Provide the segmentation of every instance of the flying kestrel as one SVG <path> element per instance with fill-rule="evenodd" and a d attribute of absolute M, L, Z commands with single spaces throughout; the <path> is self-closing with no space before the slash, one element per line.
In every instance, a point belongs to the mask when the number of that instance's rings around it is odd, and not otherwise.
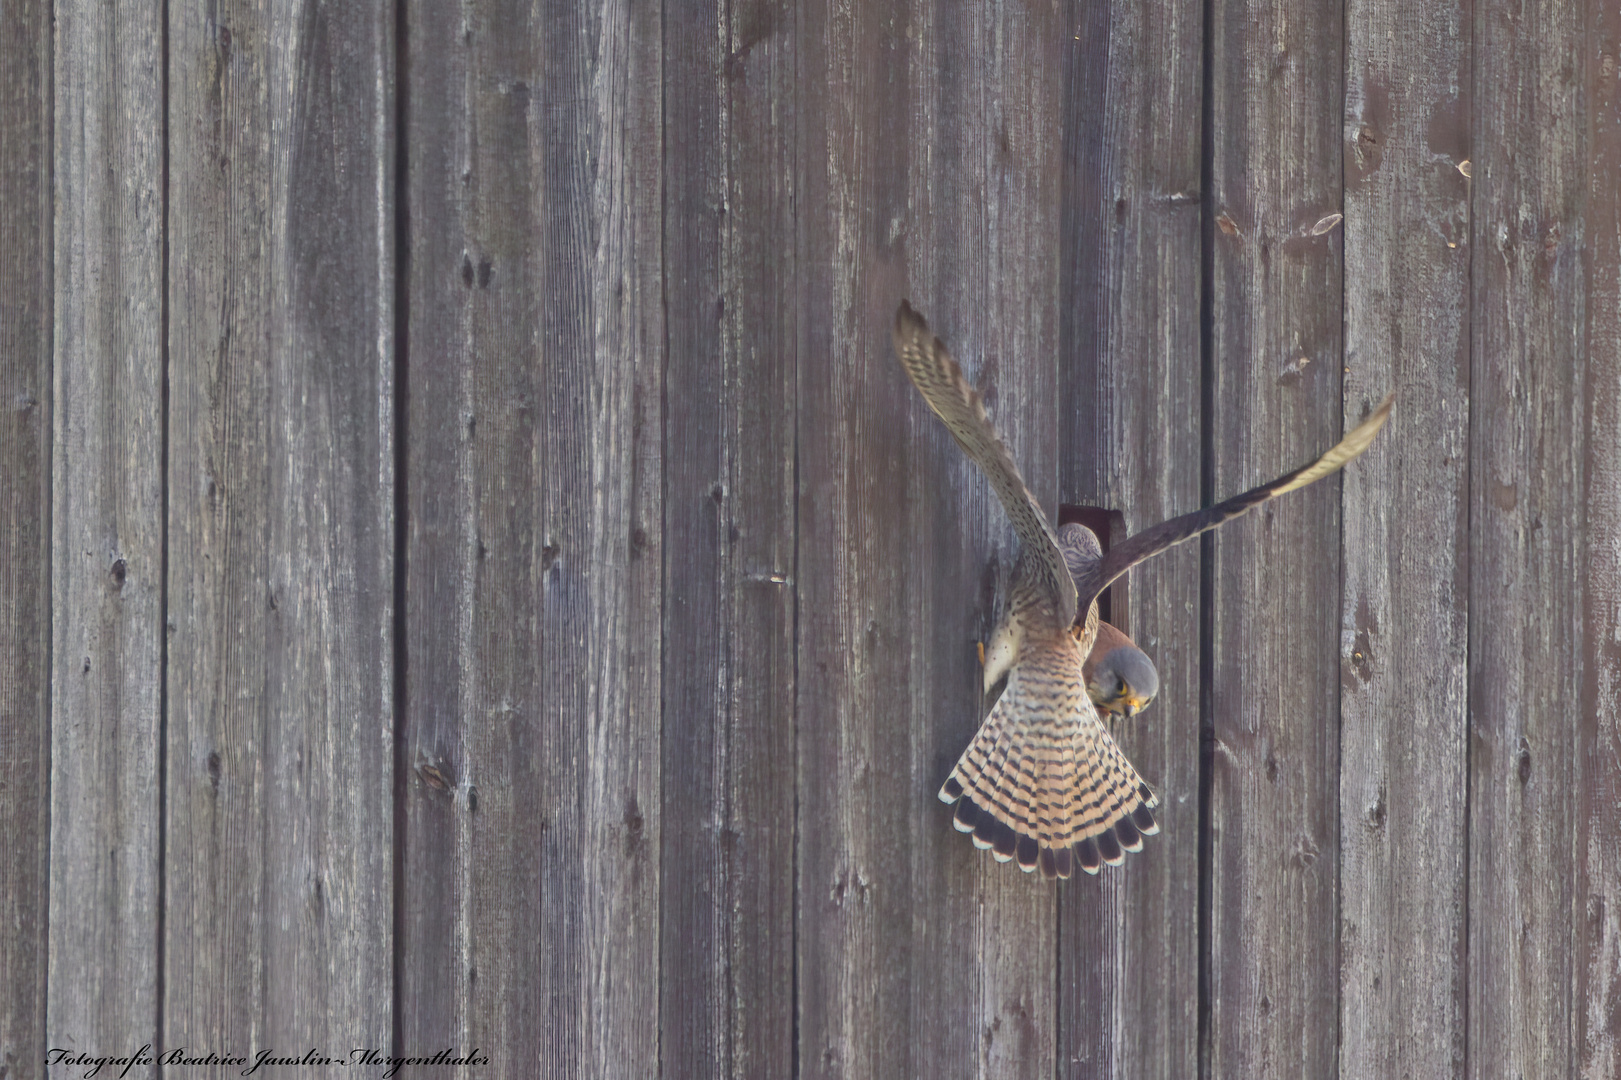
<path fill-rule="evenodd" d="M 1105 587 L 1137 563 L 1244 513 L 1267 500 L 1331 474 L 1365 450 L 1389 414 L 1393 396 L 1318 461 L 1218 505 L 1167 521 L 1132 537 L 1104 554 L 1093 532 L 1075 523 L 1054 531 L 989 420 L 980 397 L 922 318 L 903 300 L 895 318 L 894 347 L 905 372 L 963 450 L 984 471 L 1021 540 L 1009 598 L 985 656 L 984 687 L 988 690 L 1005 675 L 1007 686 L 940 791 L 941 801 L 956 804 L 954 825 L 1003 862 L 1016 857 L 1022 870 L 1068 879 L 1076 863 L 1089 874 L 1122 861 L 1124 852 L 1141 850 L 1143 836 L 1159 832 L 1152 810 L 1158 801 L 1109 734 L 1089 693 L 1085 669 L 1100 628 L 1096 599 Z M 1129 684 L 1139 698 L 1145 688 Z"/>

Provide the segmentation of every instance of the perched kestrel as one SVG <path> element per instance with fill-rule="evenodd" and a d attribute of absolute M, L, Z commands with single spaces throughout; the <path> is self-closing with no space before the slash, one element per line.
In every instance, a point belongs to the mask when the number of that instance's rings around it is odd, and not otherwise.
<path fill-rule="evenodd" d="M 1218 505 L 1167 521 L 1132 537 L 1104 554 L 1093 532 L 1075 523 L 1054 531 L 989 420 L 980 397 L 921 317 L 903 300 L 896 317 L 893 346 L 905 372 L 963 450 L 985 473 L 1021 540 L 1009 598 L 985 656 L 984 685 L 987 690 L 1006 675 L 1007 686 L 940 791 L 941 801 L 956 803 L 955 826 L 1001 861 L 1017 858 L 1022 871 L 1040 868 L 1045 878 L 1069 878 L 1075 863 L 1095 874 L 1102 863 L 1117 864 L 1159 830 L 1151 810 L 1159 801 L 1113 741 L 1088 693 L 1085 665 L 1099 632 L 1097 595 L 1131 566 L 1241 514 L 1267 500 L 1331 474 L 1366 449 L 1390 411 L 1393 396 L 1328 453 L 1310 465 Z"/>

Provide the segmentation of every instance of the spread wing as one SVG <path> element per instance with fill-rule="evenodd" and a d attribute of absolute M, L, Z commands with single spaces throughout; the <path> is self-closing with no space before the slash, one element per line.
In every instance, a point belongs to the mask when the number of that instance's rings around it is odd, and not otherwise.
<path fill-rule="evenodd" d="M 897 312 L 893 337 L 895 352 L 912 383 L 964 451 L 985 474 L 1007 512 L 1030 560 L 1034 576 L 1060 624 L 1066 628 L 1074 619 L 1077 590 L 1060 552 L 1054 532 L 1036 499 L 1030 494 L 1008 449 L 991 424 L 978 393 L 971 387 L 942 342 L 930 332 L 925 320 L 903 300 Z"/>
<path fill-rule="evenodd" d="M 1320 458 L 1304 467 L 1211 507 L 1180 516 L 1145 530 L 1113 548 L 1096 563 L 1096 571 L 1087 573 L 1084 580 L 1077 580 L 1080 597 L 1087 602 L 1132 567 L 1172 547 L 1244 514 L 1272 498 L 1306 486 L 1337 471 L 1366 450 L 1389 416 L 1395 398 L 1391 393 L 1368 418 Z"/>

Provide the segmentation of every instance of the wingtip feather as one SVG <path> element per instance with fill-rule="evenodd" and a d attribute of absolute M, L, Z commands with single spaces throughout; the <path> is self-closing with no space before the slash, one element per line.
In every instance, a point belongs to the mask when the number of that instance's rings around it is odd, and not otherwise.
<path fill-rule="evenodd" d="M 1072 848 L 1064 847 L 1053 852 L 1053 858 L 1056 875 L 1060 880 L 1068 880 L 1072 875 L 1074 862 Z"/>
<path fill-rule="evenodd" d="M 1124 853 L 1113 831 L 1105 830 L 1096 837 L 1097 846 L 1103 861 L 1109 865 L 1114 866 L 1120 865 L 1124 860 Z"/>
<path fill-rule="evenodd" d="M 1122 848 L 1128 852 L 1140 852 L 1143 848 L 1143 836 L 1135 826 L 1130 816 L 1119 819 L 1113 826 L 1114 833 Z"/>

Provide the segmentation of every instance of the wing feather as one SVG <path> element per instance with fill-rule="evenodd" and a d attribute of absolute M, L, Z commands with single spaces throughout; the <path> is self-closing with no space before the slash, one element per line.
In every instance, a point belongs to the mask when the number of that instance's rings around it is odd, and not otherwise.
<path fill-rule="evenodd" d="M 1076 610 L 1076 589 L 1053 530 L 1039 504 L 1027 488 L 1009 450 L 991 424 L 982 401 L 940 339 L 932 334 L 923 318 L 904 300 L 897 311 L 893 337 L 895 352 L 910 380 L 962 449 L 983 471 L 1007 512 L 1029 558 L 1031 571 L 1061 626 L 1069 626 Z"/>
<path fill-rule="evenodd" d="M 1093 565 L 1097 570 L 1076 578 L 1080 601 L 1088 603 L 1132 567 L 1172 547 L 1244 514 L 1267 501 L 1315 482 L 1339 470 L 1366 450 L 1388 418 L 1395 401 L 1392 392 L 1373 413 L 1330 450 L 1310 464 L 1213 506 L 1174 518 L 1135 535 L 1113 548 Z M 1071 568 L 1082 569 L 1085 563 L 1077 563 Z"/>

